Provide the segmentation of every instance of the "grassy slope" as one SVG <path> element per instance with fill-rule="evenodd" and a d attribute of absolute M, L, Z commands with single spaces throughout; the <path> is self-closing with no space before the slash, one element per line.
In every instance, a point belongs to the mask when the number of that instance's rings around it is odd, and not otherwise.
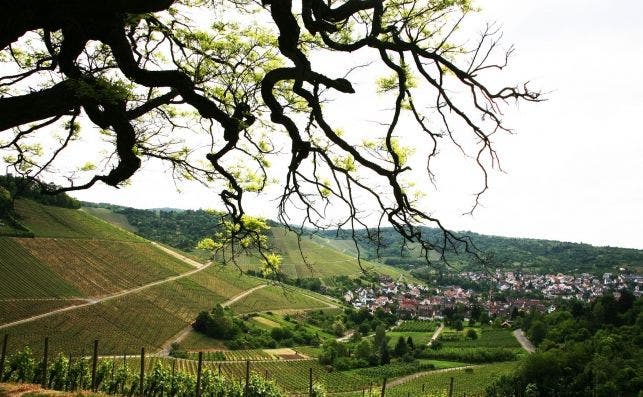
<path fill-rule="evenodd" d="M 271 241 L 276 252 L 282 256 L 282 270 L 287 276 L 295 278 L 304 278 L 317 277 L 324 278 L 343 275 L 350 276 L 357 276 L 362 273 L 357 260 L 354 256 L 339 251 L 319 243 L 319 238 L 301 237 L 301 251 L 298 243 L 296 234 L 279 228 L 272 228 L 271 233 Z M 402 274 L 407 280 L 416 281 L 408 272 L 388 266 L 374 262 L 362 261 L 362 267 L 367 270 L 397 278 Z M 259 260 L 255 258 L 243 257 L 237 260 L 243 270 L 255 270 L 259 268 Z"/>
<path fill-rule="evenodd" d="M 91 207 L 84 207 L 80 209 L 95 217 L 103 220 L 123 229 L 133 233 L 136 233 L 138 229 L 134 226 L 130 224 L 126 216 L 122 214 L 118 214 L 107 208 Z"/>

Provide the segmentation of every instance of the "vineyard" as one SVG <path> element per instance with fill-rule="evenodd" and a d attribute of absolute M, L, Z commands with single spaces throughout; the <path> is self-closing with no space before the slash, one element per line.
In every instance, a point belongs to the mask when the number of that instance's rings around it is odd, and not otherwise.
<path fill-rule="evenodd" d="M 406 320 L 399 325 L 395 327 L 395 331 L 400 332 L 423 332 L 432 333 L 438 328 L 438 324 L 432 321 L 414 320 Z"/>
<path fill-rule="evenodd" d="M 60 298 L 79 297 L 80 293 L 17 242 L 16 238 L 0 237 L 0 275 L 0 299 L 5 300 L 10 299 L 33 298 Z M 0 324 L 6 318 L 1 316 Z"/>
<path fill-rule="evenodd" d="M 477 339 L 471 339 L 466 337 L 466 331 L 447 331 L 440 337 L 440 341 L 444 347 L 465 348 L 479 347 L 502 348 L 520 348 L 520 345 L 512 334 L 512 330 L 499 328 L 484 327 L 476 329 L 477 335 Z"/>
<path fill-rule="evenodd" d="M 308 292 L 304 293 L 297 289 L 287 286 L 268 286 L 234 303 L 231 307 L 238 314 L 266 311 L 282 311 L 324 308 L 328 307 L 332 305 L 325 300 L 309 296 Z"/>
<path fill-rule="evenodd" d="M 486 388 L 497 378 L 503 374 L 510 372 L 518 363 L 511 363 L 505 363 L 481 365 L 468 368 L 430 372 L 424 375 L 416 377 L 404 383 L 387 387 L 386 396 L 391 397 L 419 396 L 424 394 L 422 392 L 442 393 L 446 396 L 453 377 L 453 397 L 465 397 L 484 396 Z M 361 396 L 361 392 L 348 395 L 351 397 Z M 379 392 L 372 395 L 379 396 Z"/>
<path fill-rule="evenodd" d="M 129 232 L 111 225 L 107 222 L 94 217 L 78 210 L 42 205 L 30 200 L 20 199 L 15 201 L 15 209 L 19 217 L 20 222 L 31 230 L 37 237 L 78 238 L 89 238 L 105 240 L 111 240 L 141 242 L 145 240 Z"/>
<path fill-rule="evenodd" d="M 167 254 L 148 243 L 141 243 L 118 241 L 74 239 L 35 238 L 31 239 L 17 239 L 21 246 L 59 275 L 69 284 L 87 296 L 98 296 L 120 291 L 172 276 L 193 269 L 191 266 Z"/>
<path fill-rule="evenodd" d="M 280 228 L 274 228 L 271 232 L 271 242 L 277 252 L 283 257 L 281 269 L 285 275 L 294 278 L 302 278 L 319 277 L 323 278 L 342 275 L 357 276 L 362 273 L 356 258 L 319 244 L 309 237 L 301 237 L 301 253 L 296 234 Z M 381 274 L 397 277 L 403 271 L 377 263 L 363 261 L 362 266 L 366 269 L 371 269 Z M 243 256 L 237 259 L 243 270 L 257 270 L 259 266 L 259 259 L 251 257 Z"/>

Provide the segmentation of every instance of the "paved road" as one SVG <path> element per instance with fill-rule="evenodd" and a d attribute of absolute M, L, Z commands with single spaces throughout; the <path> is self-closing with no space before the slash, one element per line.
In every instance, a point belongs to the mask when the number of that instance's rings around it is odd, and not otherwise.
<path fill-rule="evenodd" d="M 204 270 L 213 264 L 209 262 L 205 264 L 199 264 L 199 267 L 193 270 L 150 283 L 141 286 L 96 298 L 90 298 L 87 302 L 58 309 L 19 320 L 0 325 L 0 329 L 3 329 L 49 317 L 64 312 L 71 311 L 90 306 L 103 302 L 139 292 L 149 288 L 171 282 L 183 278 L 187 277 Z M 195 265 L 190 262 L 199 263 L 164 247 L 156 245 L 157 247 L 181 260 L 185 261 L 193 266 Z"/>
<path fill-rule="evenodd" d="M 519 343 L 520 343 L 521 347 L 529 353 L 533 353 L 536 350 L 533 344 L 529 341 L 525 335 L 523 330 L 521 329 L 516 329 L 513 333 L 513 334 Z"/>

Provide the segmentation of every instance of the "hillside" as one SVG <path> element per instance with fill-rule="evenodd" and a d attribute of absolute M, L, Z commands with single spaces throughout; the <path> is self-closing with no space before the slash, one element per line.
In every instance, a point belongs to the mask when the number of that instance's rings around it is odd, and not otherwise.
<path fill-rule="evenodd" d="M 41 349 L 43 339 L 48 335 L 52 350 L 75 354 L 88 351 L 94 339 L 100 339 L 102 353 L 107 354 L 134 353 L 144 346 L 151 350 L 159 349 L 167 340 L 191 324 L 197 314 L 265 282 L 241 274 L 238 269 L 212 264 L 203 265 L 190 260 L 182 260 L 179 254 L 173 254 L 149 241 L 80 210 L 49 206 L 25 199 L 17 199 L 15 207 L 15 217 L 34 237 L 0 236 L 0 333 L 8 333 L 10 340 L 10 352 L 29 344 L 36 351 Z M 257 300 L 246 298 L 235 302 L 240 310 L 266 310 L 319 308 L 332 306 L 298 289 L 289 287 L 289 294 L 285 294 L 278 288 L 268 287 Z"/>
<path fill-rule="evenodd" d="M 96 204 L 84 203 L 83 211 L 86 211 L 118 226 L 124 225 L 136 229 L 138 234 L 146 238 L 164 243 L 175 248 L 187 251 L 193 251 L 197 241 L 205 237 L 211 236 L 217 228 L 220 220 L 217 216 L 202 210 L 193 211 L 143 210 L 104 204 Z M 355 252 L 342 247 L 339 249 L 327 244 L 317 237 L 305 236 L 298 242 L 297 235 L 274 223 L 269 235 L 271 248 L 283 258 L 282 270 L 285 275 L 292 278 L 326 278 L 336 276 L 358 276 L 362 273 Z M 377 262 L 364 261 L 360 264 L 364 270 L 390 276 L 397 279 L 401 275 L 409 280 L 415 280 L 408 272 Z M 259 258 L 241 255 L 236 261 L 240 268 L 245 271 L 259 269 Z M 197 256 L 202 253 L 194 252 Z"/>

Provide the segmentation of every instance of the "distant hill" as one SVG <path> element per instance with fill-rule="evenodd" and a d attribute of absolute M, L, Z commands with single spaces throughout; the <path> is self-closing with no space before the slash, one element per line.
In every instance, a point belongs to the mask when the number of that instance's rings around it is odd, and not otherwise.
<path fill-rule="evenodd" d="M 151 240 L 159 241 L 172 247 L 197 254 L 194 250 L 196 243 L 204 237 L 211 237 L 217 230 L 221 217 L 204 210 L 165 211 L 156 209 L 144 210 L 106 204 L 84 203 L 82 210 L 130 230 L 135 230 L 137 234 Z M 273 249 L 283 257 L 282 271 L 290 278 L 324 278 L 343 275 L 350 276 L 360 276 L 362 272 L 355 254 L 342 248 L 337 249 L 313 236 L 305 236 L 300 239 L 301 250 L 295 233 L 289 231 L 274 222 L 269 222 L 273 225 L 269 237 Z M 415 279 L 406 271 L 376 262 L 362 261 L 362 268 L 371 271 L 397 278 L 401 275 L 410 280 Z M 260 266 L 258 257 L 242 256 L 235 259 L 241 270 L 258 270 Z"/>
<path fill-rule="evenodd" d="M 456 232 L 460 236 L 468 236 L 470 240 L 480 252 L 493 254 L 491 266 L 525 270 L 534 272 L 599 273 L 614 271 L 623 268 L 639 272 L 643 271 L 643 250 L 612 247 L 598 247 L 586 244 L 537 239 L 503 237 L 479 234 L 472 232 Z M 378 261 L 406 269 L 412 269 L 424 266 L 425 261 L 420 257 L 418 247 L 412 244 L 407 247 L 402 247 L 402 240 L 392 228 L 381 228 L 379 253 L 375 244 L 367 239 L 364 231 L 357 231 L 358 243 L 361 251 L 367 259 Z M 479 269 L 479 264 L 474 256 L 463 252 L 462 244 L 458 254 L 448 252 L 446 256 L 449 263 L 456 269 L 469 270 Z M 323 231 L 317 233 L 320 239 L 324 240 L 327 245 L 338 248 L 354 247 L 355 243 L 348 238 L 348 232 Z M 427 239 L 439 245 L 442 241 L 442 234 L 438 229 L 425 228 L 424 233 Z M 438 260 L 437 253 L 432 259 Z"/>

